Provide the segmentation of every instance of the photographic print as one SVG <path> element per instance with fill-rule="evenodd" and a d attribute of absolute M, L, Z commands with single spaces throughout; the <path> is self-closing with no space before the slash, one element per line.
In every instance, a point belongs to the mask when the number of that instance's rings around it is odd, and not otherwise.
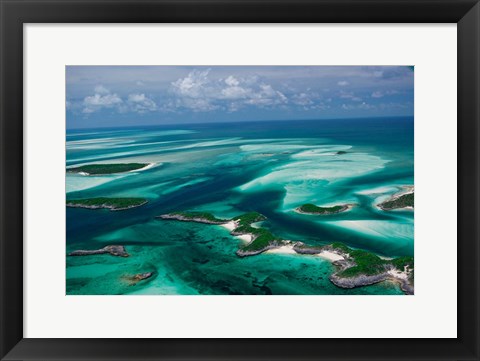
<path fill-rule="evenodd" d="M 66 66 L 66 294 L 71 295 L 414 295 L 414 66 L 217 66 Z"/>

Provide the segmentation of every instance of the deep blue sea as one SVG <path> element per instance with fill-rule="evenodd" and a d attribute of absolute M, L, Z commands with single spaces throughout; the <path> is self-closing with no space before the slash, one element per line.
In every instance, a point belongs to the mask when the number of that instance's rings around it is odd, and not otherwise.
<path fill-rule="evenodd" d="M 79 257 L 66 257 L 67 277 L 67 294 L 203 294 L 207 295 L 240 294 L 308 295 L 359 294 L 402 295 L 397 285 L 388 282 L 349 290 L 336 287 L 327 278 L 335 269 L 329 261 L 310 255 L 268 253 L 240 259 L 235 252 L 243 241 L 230 235 L 228 230 L 219 226 L 163 220 L 154 217 L 173 211 L 207 211 L 221 218 L 227 218 L 251 211 L 260 212 L 268 218 L 262 226 L 285 239 L 313 244 L 342 242 L 351 247 L 370 251 L 385 257 L 414 256 L 414 214 L 412 210 L 383 212 L 376 205 L 414 182 L 414 117 L 393 118 L 310 120 L 174 125 L 150 127 L 69 130 L 66 135 L 67 167 L 89 164 L 140 162 L 154 164 L 150 169 L 113 175 L 91 176 L 66 173 L 67 199 L 98 197 L 145 197 L 149 202 L 144 206 L 123 211 L 95 210 L 67 207 L 66 252 L 81 249 L 97 249 L 109 244 L 125 245 L 130 257 L 126 258 L 103 255 Z M 355 207 L 347 212 L 325 216 L 298 214 L 293 209 L 305 203 L 328 206 L 355 202 Z M 154 277 L 133 285 L 126 281 L 132 274 L 154 272 Z"/>

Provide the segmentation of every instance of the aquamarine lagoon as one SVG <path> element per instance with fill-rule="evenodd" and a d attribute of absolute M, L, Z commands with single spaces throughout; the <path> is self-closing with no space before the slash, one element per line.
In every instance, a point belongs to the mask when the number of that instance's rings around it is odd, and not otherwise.
<path fill-rule="evenodd" d="M 67 130 L 66 138 L 66 201 L 71 203 L 66 208 L 66 295 L 402 295 L 406 293 L 401 281 L 407 274 L 413 287 L 414 219 L 413 205 L 398 197 L 407 194 L 413 198 L 414 172 L 414 121 L 412 116 L 337 119 L 228 122 Z M 276 239 L 256 254 L 239 254 L 256 236 L 247 230 L 234 232 L 235 218 L 251 212 L 263 215 L 262 221 L 246 224 Z M 368 277 L 352 287 L 331 275 L 347 276 L 348 267 L 362 267 L 354 277 Z M 201 218 L 171 219 L 159 217 L 180 212 L 217 218 L 220 224 L 212 224 Z M 99 250 L 113 245 L 122 247 L 80 256 L 68 255 L 79 250 Z M 392 199 L 403 204 L 395 209 Z M 96 173 L 88 174 L 85 170 L 94 169 Z M 389 201 L 389 208 L 380 206 Z"/>

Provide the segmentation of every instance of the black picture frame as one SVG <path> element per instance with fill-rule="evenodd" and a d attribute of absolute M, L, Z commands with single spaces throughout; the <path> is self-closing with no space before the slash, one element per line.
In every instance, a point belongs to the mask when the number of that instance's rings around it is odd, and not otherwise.
<path fill-rule="evenodd" d="M 268 360 L 479 360 L 479 190 L 479 168 L 480 6 L 477 0 L 262 0 L 257 1 L 225 0 L 121 0 L 117 1 L 101 0 L 0 0 L 1 23 L 0 178 L 0 358 L 7 360 Z M 100 339 L 28 339 L 23 337 L 23 145 L 23 25 L 27 23 L 165 23 L 446 23 L 456 23 L 458 38 L 458 179 L 458 337 L 454 339 Z M 295 330 L 285 329 L 285 337 L 294 334 Z"/>

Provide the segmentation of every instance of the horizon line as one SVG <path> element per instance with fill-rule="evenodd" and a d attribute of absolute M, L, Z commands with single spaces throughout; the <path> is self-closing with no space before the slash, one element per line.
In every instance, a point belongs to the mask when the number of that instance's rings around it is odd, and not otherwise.
<path fill-rule="evenodd" d="M 266 122 L 275 122 L 298 121 L 314 121 L 337 120 L 360 119 L 367 119 L 390 118 L 399 118 L 414 117 L 414 114 L 410 115 L 386 116 L 362 117 L 355 117 L 327 118 L 312 118 L 290 119 L 279 119 L 257 120 L 228 121 L 210 121 L 190 123 L 173 123 L 151 124 L 127 125 L 115 127 L 110 126 L 90 127 L 84 127 L 70 128 L 66 127 L 66 131 L 72 130 L 97 129 L 112 129 L 148 127 L 162 126 L 177 125 L 191 125 L 214 124 L 226 124 L 243 123 Z"/>

